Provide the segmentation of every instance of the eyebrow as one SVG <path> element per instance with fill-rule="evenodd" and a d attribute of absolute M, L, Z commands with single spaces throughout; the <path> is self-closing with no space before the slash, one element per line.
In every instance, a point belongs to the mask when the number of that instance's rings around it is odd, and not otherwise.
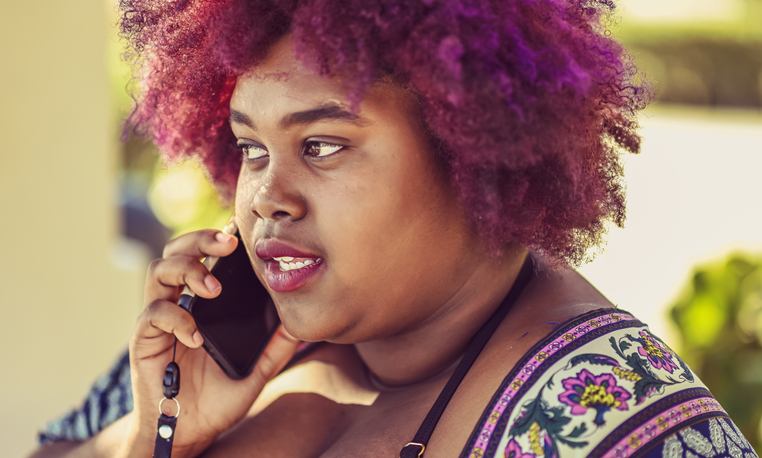
<path fill-rule="evenodd" d="M 363 118 L 348 111 L 339 105 L 334 103 L 327 103 L 316 108 L 308 110 L 292 113 L 281 119 L 280 124 L 282 128 L 286 128 L 297 125 L 309 124 L 324 120 L 338 120 L 347 122 L 358 125 L 363 124 Z M 253 129 L 256 129 L 255 125 L 251 119 L 246 115 L 238 111 L 231 109 L 230 122 L 233 123 L 243 124 Z"/>

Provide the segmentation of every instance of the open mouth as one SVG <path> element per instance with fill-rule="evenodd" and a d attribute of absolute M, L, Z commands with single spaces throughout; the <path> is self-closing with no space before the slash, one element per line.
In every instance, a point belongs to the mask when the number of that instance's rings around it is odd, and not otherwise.
<path fill-rule="evenodd" d="M 284 292 L 293 291 L 302 287 L 312 278 L 320 272 L 324 270 L 325 262 L 323 258 L 311 253 L 303 251 L 283 242 L 272 239 L 264 239 L 257 242 L 255 249 L 257 256 L 264 261 L 265 267 L 264 277 L 268 287 L 274 292 Z"/>
<path fill-rule="evenodd" d="M 278 262 L 278 266 L 281 272 L 285 272 L 292 271 L 304 268 L 313 265 L 320 263 L 322 260 L 322 258 L 302 258 L 287 256 L 278 257 L 272 258 L 272 260 Z"/>
<path fill-rule="evenodd" d="M 274 291 L 279 292 L 288 292 L 296 290 L 304 286 L 313 277 L 323 270 L 324 263 L 322 258 L 301 258 L 279 257 L 270 259 L 265 261 L 265 274 L 264 276 L 268 286 Z"/>

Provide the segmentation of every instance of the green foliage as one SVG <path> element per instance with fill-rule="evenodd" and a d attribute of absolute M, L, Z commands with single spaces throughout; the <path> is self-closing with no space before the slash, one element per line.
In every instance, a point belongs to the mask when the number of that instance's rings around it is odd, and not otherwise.
<path fill-rule="evenodd" d="M 634 42 L 651 42 L 655 43 L 674 40 L 695 39 L 726 40 L 741 42 L 758 41 L 762 40 L 762 28 L 758 26 L 762 20 L 762 0 L 740 0 L 741 13 L 733 20 L 711 18 L 675 21 L 638 20 L 627 16 L 627 2 L 619 1 L 624 10 L 619 12 L 622 16 L 621 20 L 616 21 L 608 26 L 614 35 L 628 45 Z"/>
<path fill-rule="evenodd" d="M 671 316 L 679 329 L 681 354 L 722 405 L 759 453 L 762 445 L 760 438 L 760 421 L 762 411 L 762 259 L 755 259 L 749 256 L 735 255 L 724 260 L 697 267 L 689 283 L 671 308 Z"/>
<path fill-rule="evenodd" d="M 615 37 L 624 43 L 633 56 L 634 62 L 641 72 L 641 77 L 653 84 L 657 90 L 656 101 L 660 103 L 719 106 L 762 107 L 762 90 L 760 83 L 762 66 L 762 0 L 716 0 L 728 4 L 728 9 L 735 11 L 728 17 L 700 17 L 674 18 L 666 20 L 652 20 L 627 15 L 627 4 L 636 4 L 639 0 L 620 1 L 622 20 L 610 24 L 609 28 Z"/>

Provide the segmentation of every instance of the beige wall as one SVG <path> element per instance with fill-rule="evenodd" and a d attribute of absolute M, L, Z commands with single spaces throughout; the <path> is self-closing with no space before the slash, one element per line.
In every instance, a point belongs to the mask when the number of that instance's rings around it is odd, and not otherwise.
<path fill-rule="evenodd" d="M 107 26 L 108 4 L 102 0 L 0 0 L 0 239 L 0 454 L 4 457 L 23 456 L 34 447 L 37 426 L 78 403 L 96 374 L 103 370 L 126 344 L 140 305 L 143 272 L 118 269 L 113 261 L 117 227 L 115 200 L 116 139 L 115 118 L 108 96 L 105 56 L 106 39 L 114 34 Z"/>

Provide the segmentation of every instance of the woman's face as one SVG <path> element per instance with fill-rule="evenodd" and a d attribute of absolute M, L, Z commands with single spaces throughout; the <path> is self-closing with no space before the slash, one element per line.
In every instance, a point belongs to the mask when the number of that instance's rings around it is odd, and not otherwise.
<path fill-rule="evenodd" d="M 392 336 L 419 326 L 453 297 L 485 251 L 458 204 L 457 197 L 430 148 L 412 95 L 392 84 L 378 83 L 365 97 L 357 112 L 352 114 L 340 81 L 322 77 L 294 59 L 290 39 L 276 43 L 265 62 L 239 78 L 231 101 L 231 124 L 244 156 L 237 187 L 236 216 L 257 276 L 266 284 L 290 333 L 305 340 L 356 343 Z"/>

